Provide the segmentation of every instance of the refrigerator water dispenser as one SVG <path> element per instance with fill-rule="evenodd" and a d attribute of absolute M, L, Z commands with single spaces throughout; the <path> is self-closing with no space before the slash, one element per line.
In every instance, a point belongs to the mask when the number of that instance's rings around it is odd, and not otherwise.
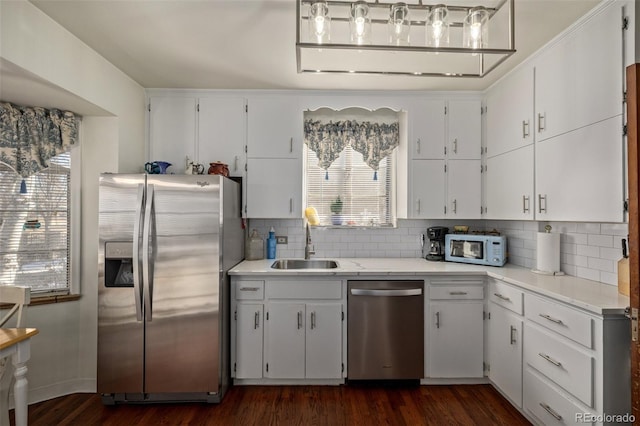
<path fill-rule="evenodd" d="M 133 276 L 133 241 L 126 242 L 105 242 L 105 287 L 134 287 Z"/>

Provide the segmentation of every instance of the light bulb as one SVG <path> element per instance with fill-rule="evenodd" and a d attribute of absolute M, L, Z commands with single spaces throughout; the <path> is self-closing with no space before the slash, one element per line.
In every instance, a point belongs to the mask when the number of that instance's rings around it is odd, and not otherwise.
<path fill-rule="evenodd" d="M 463 23 L 463 45 L 468 48 L 479 49 L 488 46 L 488 32 L 487 27 L 489 15 L 488 11 L 483 7 L 479 6 L 470 9 L 468 14 Z"/>
<path fill-rule="evenodd" d="M 390 7 L 389 31 L 390 37 L 390 43 L 398 45 L 409 45 L 409 37 L 411 21 L 409 19 L 409 7 L 404 3 L 396 3 Z"/>
<path fill-rule="evenodd" d="M 331 19 L 329 15 L 329 9 L 326 1 L 317 1 L 312 3 L 309 10 L 309 17 L 310 33 L 316 40 L 320 44 L 324 42 L 328 42 L 330 38 L 330 27 Z"/>
<path fill-rule="evenodd" d="M 369 37 L 370 35 L 370 30 L 371 20 L 369 16 L 369 7 L 365 1 L 359 1 L 351 5 L 350 18 L 351 41 L 360 44 L 370 43 Z"/>
<path fill-rule="evenodd" d="M 432 8 L 427 16 L 427 38 L 426 43 L 428 46 L 437 47 L 445 46 L 449 44 L 449 33 L 448 10 L 445 5 L 440 4 L 432 7 Z"/>

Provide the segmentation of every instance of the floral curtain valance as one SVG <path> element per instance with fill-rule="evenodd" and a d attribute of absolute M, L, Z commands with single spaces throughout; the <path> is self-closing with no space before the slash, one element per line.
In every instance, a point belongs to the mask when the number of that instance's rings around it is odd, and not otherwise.
<path fill-rule="evenodd" d="M 310 114 L 304 121 L 305 144 L 318 156 L 318 166 L 325 170 L 327 170 L 348 144 L 356 151 L 362 154 L 364 162 L 371 167 L 374 171 L 378 171 L 379 163 L 399 145 L 399 122 L 395 117 L 390 120 L 381 118 L 375 119 L 375 113 L 371 121 L 360 117 L 346 117 L 342 120 L 334 118 L 340 117 L 341 112 L 332 111 L 336 117 L 330 117 Z"/>
<path fill-rule="evenodd" d="M 47 168 L 49 159 L 70 150 L 71 146 L 77 142 L 78 134 L 78 118 L 73 112 L 37 107 L 23 107 L 0 101 L 0 161 L 10 166 L 21 176 L 25 178 Z"/>

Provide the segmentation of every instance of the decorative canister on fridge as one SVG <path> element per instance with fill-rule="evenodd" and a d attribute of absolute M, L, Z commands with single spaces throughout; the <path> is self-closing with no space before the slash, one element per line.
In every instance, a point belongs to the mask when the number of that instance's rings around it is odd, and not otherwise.
<path fill-rule="evenodd" d="M 208 170 L 208 174 L 212 174 L 221 175 L 227 177 L 229 176 L 229 172 L 228 165 L 224 163 L 220 162 L 211 162 Z"/>

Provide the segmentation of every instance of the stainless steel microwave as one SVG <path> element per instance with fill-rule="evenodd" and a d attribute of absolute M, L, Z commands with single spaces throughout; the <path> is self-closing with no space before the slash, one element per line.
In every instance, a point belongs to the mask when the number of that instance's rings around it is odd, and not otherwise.
<path fill-rule="evenodd" d="M 447 234 L 445 237 L 445 260 L 447 261 L 467 263 L 494 266 L 503 266 L 507 260 L 507 240 L 505 236 L 485 235 Z"/>

